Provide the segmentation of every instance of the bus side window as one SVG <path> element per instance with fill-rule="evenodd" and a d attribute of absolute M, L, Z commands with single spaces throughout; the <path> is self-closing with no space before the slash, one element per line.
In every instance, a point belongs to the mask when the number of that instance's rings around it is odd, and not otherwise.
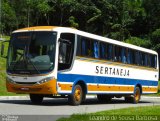
<path fill-rule="evenodd" d="M 144 65 L 147 66 L 148 64 L 148 56 L 145 52 L 145 56 L 144 59 L 145 57 Z"/>
<path fill-rule="evenodd" d="M 135 50 L 132 50 L 132 56 L 134 66 L 136 63 L 136 58 L 135 55 L 136 57 Z"/>
<path fill-rule="evenodd" d="M 145 66 L 145 55 L 143 51 L 142 53 L 142 61 L 141 59 L 142 63 L 142 66 Z"/>
<path fill-rule="evenodd" d="M 77 35 L 77 54 L 75 55 L 80 56 L 82 55 L 82 47 L 81 40 L 81 36 Z"/>
<path fill-rule="evenodd" d="M 133 56 L 133 52 L 135 52 L 131 49 L 129 50 L 130 56 L 130 64 L 134 64 L 133 59 L 134 59 Z"/>
<path fill-rule="evenodd" d="M 114 50 L 114 54 L 115 52 L 114 57 L 114 61 L 118 61 L 119 57 L 119 46 L 115 45 Z"/>
<path fill-rule="evenodd" d="M 154 63 L 153 67 L 156 68 L 157 68 L 157 56 L 155 55 L 153 55 L 153 59 Z"/>
<path fill-rule="evenodd" d="M 139 55 L 139 51 L 135 51 L 135 63 L 136 65 L 140 65 L 140 63 L 139 58 L 140 60 Z"/>
<path fill-rule="evenodd" d="M 107 58 L 108 60 L 112 60 L 113 50 L 113 45 L 109 44 L 108 43 L 108 47 L 107 50 L 108 48 L 107 54 L 108 52 L 108 57 Z"/>
<path fill-rule="evenodd" d="M 99 58 L 99 45 L 97 41 L 94 41 L 94 58 Z"/>
<path fill-rule="evenodd" d="M 60 37 L 60 38 L 65 40 L 69 42 L 60 42 L 59 49 L 58 64 L 58 70 L 62 70 L 69 69 L 71 66 L 73 58 L 74 48 L 75 39 L 75 35 L 70 33 L 62 33 Z"/>
<path fill-rule="evenodd" d="M 121 54 L 122 62 L 125 63 L 127 62 L 126 59 L 127 61 L 126 56 L 126 48 L 122 48 Z"/>
<path fill-rule="evenodd" d="M 151 67 L 151 56 L 152 55 L 148 54 L 148 67 Z"/>
<path fill-rule="evenodd" d="M 100 58 L 103 59 L 107 59 L 107 44 L 103 42 L 100 42 Z"/>
<path fill-rule="evenodd" d="M 130 64 L 131 64 L 131 50 L 127 48 L 127 54 L 126 52 L 127 58 L 127 63 Z"/>
<path fill-rule="evenodd" d="M 82 49 L 81 47 L 82 51 L 81 55 L 82 53 L 82 56 L 86 56 L 87 55 L 86 52 L 86 40 L 85 39 L 81 39 L 81 45 Z"/>
<path fill-rule="evenodd" d="M 112 50 L 112 59 L 113 61 L 117 61 L 117 59 L 115 55 L 115 47 L 116 49 L 115 45 L 113 45 Z"/>
<path fill-rule="evenodd" d="M 156 56 L 155 55 L 151 55 L 151 67 L 154 68 L 156 67 L 156 62 L 155 64 L 156 60 Z"/>
<path fill-rule="evenodd" d="M 142 52 L 139 52 L 139 65 L 142 66 L 143 66 L 143 63 Z"/>
<path fill-rule="evenodd" d="M 89 38 L 83 37 L 81 39 L 81 44 L 82 56 L 89 57 L 93 57 L 93 40 L 92 42 Z"/>
<path fill-rule="evenodd" d="M 121 54 L 122 48 L 123 47 L 119 47 L 118 56 L 118 62 L 122 62 Z"/>

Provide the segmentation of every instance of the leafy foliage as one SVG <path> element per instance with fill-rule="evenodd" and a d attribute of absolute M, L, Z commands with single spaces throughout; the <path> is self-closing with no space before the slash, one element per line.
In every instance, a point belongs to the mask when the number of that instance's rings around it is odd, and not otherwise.
<path fill-rule="evenodd" d="M 2 0 L 2 24 L 0 25 L 3 31 L 3 34 L 10 34 L 13 30 L 24 27 L 32 26 L 47 25 L 64 26 L 68 26 L 72 27 L 89 32 L 107 37 L 121 41 L 123 41 L 145 47 L 154 49 L 159 52 L 159 45 L 160 41 L 159 36 L 160 30 L 160 5 L 159 0 L 22 0 Z"/>
<path fill-rule="evenodd" d="M 149 48 L 151 46 L 151 42 L 148 40 L 143 39 L 136 37 L 132 37 L 124 41 L 127 43 L 134 44 L 132 45 L 137 45 L 143 47 Z"/>

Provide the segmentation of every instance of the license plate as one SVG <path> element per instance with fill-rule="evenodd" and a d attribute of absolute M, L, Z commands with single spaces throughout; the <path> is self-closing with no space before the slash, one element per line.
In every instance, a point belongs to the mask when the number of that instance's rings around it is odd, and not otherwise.
<path fill-rule="evenodd" d="M 21 89 L 21 90 L 26 91 L 30 90 L 29 89 L 29 88 L 24 87 L 22 88 Z"/>

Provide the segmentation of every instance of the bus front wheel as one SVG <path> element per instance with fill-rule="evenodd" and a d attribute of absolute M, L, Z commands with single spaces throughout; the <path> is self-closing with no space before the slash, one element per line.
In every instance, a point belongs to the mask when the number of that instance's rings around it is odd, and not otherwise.
<path fill-rule="evenodd" d="M 38 94 L 30 94 L 30 99 L 33 104 L 41 104 L 43 100 L 43 96 Z"/>
<path fill-rule="evenodd" d="M 77 84 L 78 85 L 75 85 L 73 93 L 70 95 L 68 95 L 68 100 L 69 104 L 74 105 L 80 105 L 82 101 L 83 95 L 83 91 L 81 85 Z"/>

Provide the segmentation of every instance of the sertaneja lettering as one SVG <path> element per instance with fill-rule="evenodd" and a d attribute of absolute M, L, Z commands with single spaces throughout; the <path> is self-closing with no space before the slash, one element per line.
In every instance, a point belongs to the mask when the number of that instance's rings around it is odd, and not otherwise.
<path fill-rule="evenodd" d="M 112 67 L 114 68 L 110 67 L 96 66 L 96 70 L 95 73 L 98 74 L 104 74 L 109 75 L 122 76 L 128 76 L 129 78 L 130 72 L 128 69 L 116 68 Z"/>

